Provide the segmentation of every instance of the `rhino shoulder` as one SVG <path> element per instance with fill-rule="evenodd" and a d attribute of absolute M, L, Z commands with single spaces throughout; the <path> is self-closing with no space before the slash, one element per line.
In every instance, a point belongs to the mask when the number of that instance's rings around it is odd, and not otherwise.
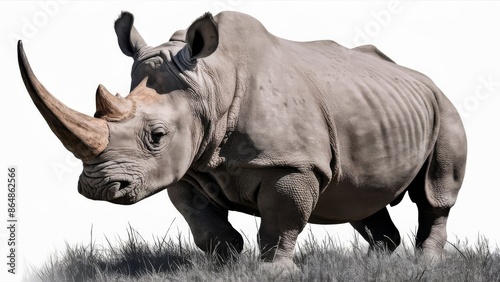
<path fill-rule="evenodd" d="M 371 55 L 389 62 L 395 63 L 394 61 L 373 45 L 361 45 L 363 46 L 359 46 L 352 49 L 353 50 Z"/>

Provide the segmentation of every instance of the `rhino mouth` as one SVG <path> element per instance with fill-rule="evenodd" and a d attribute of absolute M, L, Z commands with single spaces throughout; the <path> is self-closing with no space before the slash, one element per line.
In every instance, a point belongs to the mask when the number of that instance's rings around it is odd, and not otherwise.
<path fill-rule="evenodd" d="M 130 186 L 130 182 L 126 180 L 120 180 L 122 181 L 117 181 L 108 183 L 102 193 L 103 193 L 102 198 L 107 200 L 110 201 L 120 198 L 124 197 L 130 189 L 126 189 Z"/>
<path fill-rule="evenodd" d="M 135 203 L 137 201 L 135 195 L 134 191 L 137 186 L 131 179 L 122 179 L 106 180 L 96 185 L 92 185 L 92 183 L 89 183 L 87 179 L 81 177 L 78 186 L 78 192 L 84 196 L 90 199 L 107 201 L 118 204 L 124 204 L 126 205 Z"/>

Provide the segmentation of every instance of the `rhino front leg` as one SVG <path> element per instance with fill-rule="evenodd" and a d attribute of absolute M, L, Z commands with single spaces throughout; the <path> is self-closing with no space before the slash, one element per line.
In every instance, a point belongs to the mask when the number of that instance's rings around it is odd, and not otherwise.
<path fill-rule="evenodd" d="M 319 193 L 319 182 L 317 177 L 314 172 L 310 171 L 306 172 L 300 172 L 295 169 L 284 169 L 279 171 L 273 171 L 267 174 L 261 185 L 258 197 L 258 207 L 261 217 L 261 223 L 259 231 L 259 242 L 261 250 L 261 260 L 265 262 L 272 262 L 294 266 L 292 261 L 295 244 L 298 236 L 305 226 L 312 211 L 318 199 Z"/>
<path fill-rule="evenodd" d="M 201 250 L 210 255 L 215 255 L 218 261 L 222 263 L 234 258 L 243 250 L 243 239 L 239 232 L 236 231 L 228 221 L 228 211 L 211 203 L 204 195 L 189 184 L 184 182 L 180 182 L 176 185 L 168 188 L 168 193 L 171 200 L 174 205 L 184 217 L 190 227 L 195 243 Z"/>

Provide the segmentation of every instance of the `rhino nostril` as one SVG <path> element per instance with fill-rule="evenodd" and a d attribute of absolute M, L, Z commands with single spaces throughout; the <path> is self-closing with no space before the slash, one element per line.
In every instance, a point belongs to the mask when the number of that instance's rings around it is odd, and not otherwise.
<path fill-rule="evenodd" d="M 119 190 L 124 189 L 130 185 L 130 182 L 128 181 L 118 181 L 120 185 L 118 189 Z"/>
<path fill-rule="evenodd" d="M 116 181 L 108 183 L 107 187 L 104 191 L 103 198 L 107 199 L 108 200 L 112 200 L 123 197 L 126 193 L 125 188 L 129 187 L 130 183 L 130 181 L 122 180 L 120 181 Z"/>

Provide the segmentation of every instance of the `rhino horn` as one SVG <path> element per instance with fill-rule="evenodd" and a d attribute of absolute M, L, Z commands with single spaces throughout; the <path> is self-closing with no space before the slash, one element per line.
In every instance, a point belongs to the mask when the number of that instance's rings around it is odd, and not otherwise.
<path fill-rule="evenodd" d="M 99 85 L 96 92 L 96 112 L 94 117 L 104 119 L 108 121 L 120 121 L 128 118 L 132 116 L 135 111 L 135 104 L 131 101 L 127 99 L 121 98 L 119 95 L 115 96 L 110 93 L 103 85 Z"/>
<path fill-rule="evenodd" d="M 52 95 L 40 82 L 34 74 L 30 66 L 21 41 L 18 41 L 18 61 L 22 77 L 25 85 L 34 103 L 54 133 L 68 150 L 74 154 L 76 158 L 86 161 L 93 159 L 106 148 L 109 141 L 109 131 L 106 120 L 92 117 L 76 111 L 66 106 Z"/>

